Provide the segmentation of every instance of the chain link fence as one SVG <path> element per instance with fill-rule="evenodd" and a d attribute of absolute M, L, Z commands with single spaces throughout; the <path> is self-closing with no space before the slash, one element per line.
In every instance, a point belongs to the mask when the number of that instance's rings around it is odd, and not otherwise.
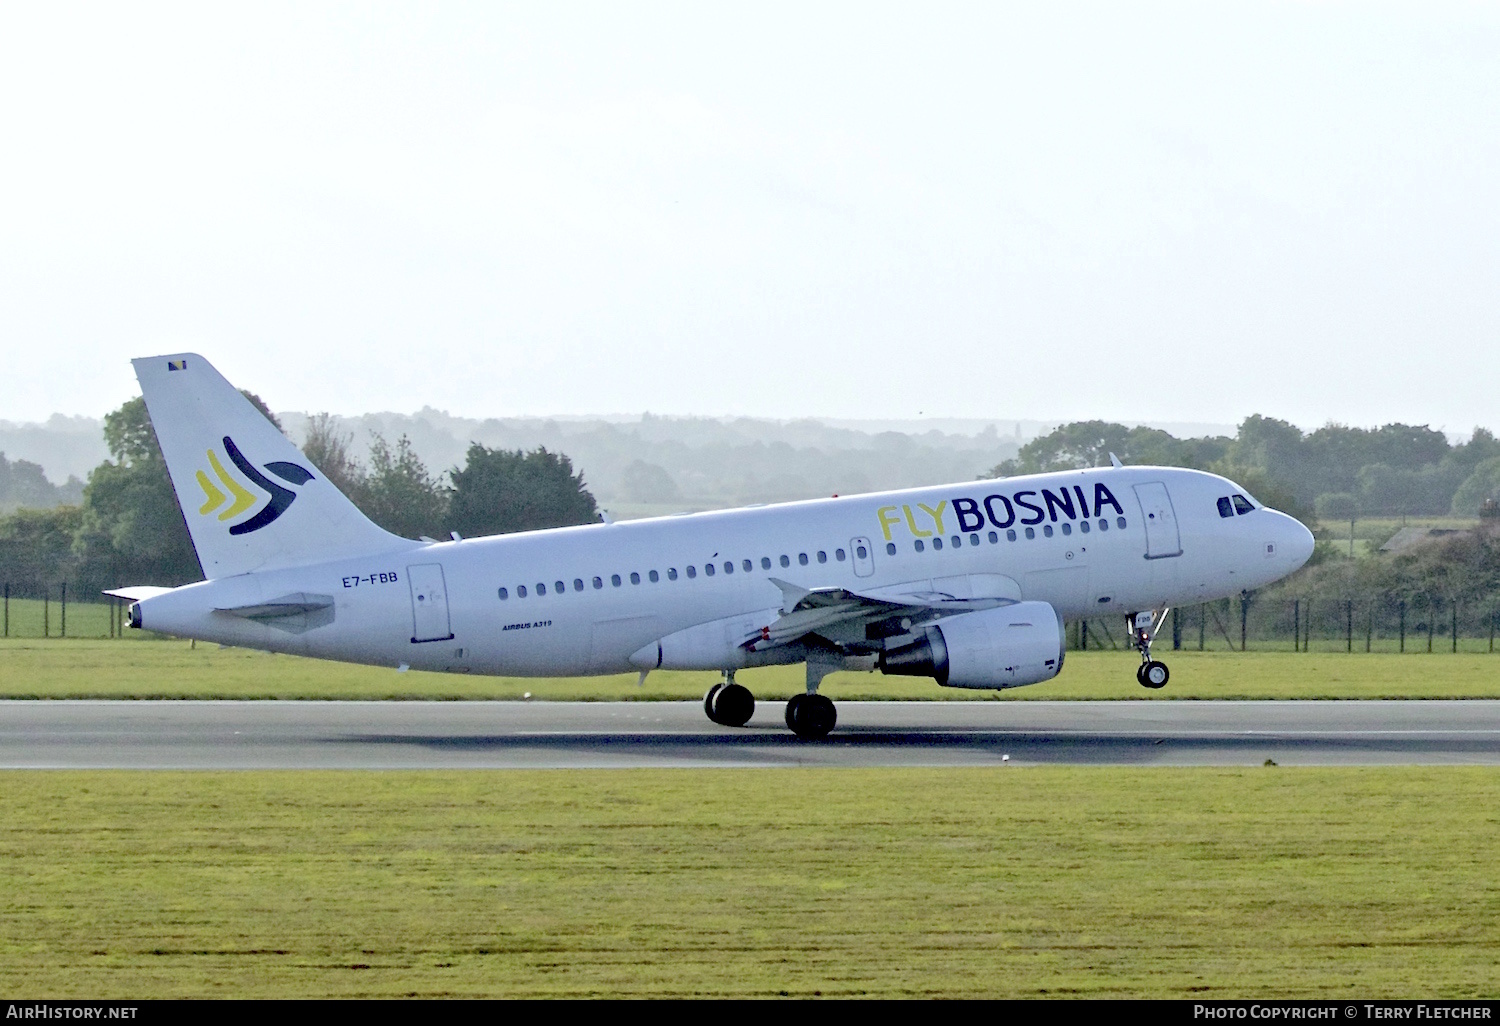
<path fill-rule="evenodd" d="M 1338 598 L 1262 599 L 1252 596 L 1174 608 L 1160 627 L 1154 643 L 1157 649 L 1233 651 L 1445 653 L 1494 653 L 1500 606 L 1495 600 L 1467 601 L 1420 593 L 1410 596 L 1372 595 Z M 1069 646 L 1074 649 L 1129 649 L 1131 636 L 1123 617 L 1078 620 L 1069 627 Z"/>
<path fill-rule="evenodd" d="M 66 582 L 46 583 L 24 581 L 0 583 L 3 605 L 0 609 L 0 636 L 7 638 L 118 638 L 123 636 L 127 603 L 95 593 L 82 595 Z"/>

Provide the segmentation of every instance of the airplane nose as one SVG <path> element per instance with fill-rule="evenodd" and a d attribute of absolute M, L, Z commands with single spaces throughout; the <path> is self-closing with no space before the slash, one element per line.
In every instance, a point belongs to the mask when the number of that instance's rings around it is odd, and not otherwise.
<path fill-rule="evenodd" d="M 1314 551 L 1315 540 L 1310 530 L 1298 520 L 1282 513 L 1283 531 L 1282 551 L 1289 564 L 1289 571 L 1298 569 L 1306 563 Z"/>

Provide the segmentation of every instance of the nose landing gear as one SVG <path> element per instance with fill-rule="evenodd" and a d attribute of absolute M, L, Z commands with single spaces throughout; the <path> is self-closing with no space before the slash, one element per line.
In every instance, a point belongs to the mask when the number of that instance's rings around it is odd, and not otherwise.
<path fill-rule="evenodd" d="M 1159 618 L 1154 611 L 1139 612 L 1127 618 L 1127 626 L 1131 633 L 1133 645 L 1141 654 L 1141 663 L 1136 672 L 1137 680 L 1142 686 L 1153 690 L 1163 688 L 1169 680 L 1170 672 L 1165 663 L 1153 659 L 1151 655 L 1151 645 L 1155 635 L 1168 610 L 1164 608 Z"/>

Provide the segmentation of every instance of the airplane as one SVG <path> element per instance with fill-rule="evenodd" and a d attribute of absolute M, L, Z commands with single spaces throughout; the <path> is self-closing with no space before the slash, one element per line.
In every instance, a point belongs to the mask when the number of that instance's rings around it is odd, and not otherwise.
<path fill-rule="evenodd" d="M 930 678 L 945 688 L 996 690 L 1044 682 L 1062 672 L 1066 647 L 1065 620 L 1124 615 L 1143 687 L 1164 687 L 1170 670 L 1152 655 L 1152 641 L 1170 606 L 1218 599 L 1269 584 L 1300 568 L 1313 552 L 1313 536 L 1297 519 L 1264 506 L 1226 477 L 1188 469 L 1121 465 L 947 485 L 475 538 L 406 540 L 377 527 L 203 357 L 188 353 L 132 360 L 205 580 L 175 588 L 127 587 L 106 593 L 127 600 L 130 627 L 235 646 L 400 669 L 528 677 L 606 675 L 662 669 L 717 672 L 703 705 L 713 723 L 740 728 L 754 715 L 755 696 L 734 678 L 740 668 L 805 663 L 805 690 L 786 703 L 785 723 L 801 739 L 821 739 L 836 727 L 836 707 L 818 686 L 834 670 L 860 670 Z"/>

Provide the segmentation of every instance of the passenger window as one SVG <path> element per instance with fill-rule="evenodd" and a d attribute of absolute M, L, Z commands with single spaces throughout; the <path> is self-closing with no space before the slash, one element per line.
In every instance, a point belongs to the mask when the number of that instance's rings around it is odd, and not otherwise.
<path fill-rule="evenodd" d="M 724 572 L 731 575 L 734 571 L 734 565 L 732 561 L 725 561 L 723 565 Z"/>
<path fill-rule="evenodd" d="M 826 564 L 827 560 L 827 553 L 823 550 L 819 550 L 817 553 L 817 559 L 820 564 Z"/>
<path fill-rule="evenodd" d="M 690 579 L 696 579 L 697 573 L 695 566 L 690 565 L 686 567 L 686 576 Z"/>
<path fill-rule="evenodd" d="M 710 577 L 715 575 L 716 571 L 714 564 L 710 563 L 705 564 L 704 571 L 705 575 Z"/>
<path fill-rule="evenodd" d="M 1233 506 L 1229 497 L 1221 497 L 1217 499 L 1217 508 L 1221 518 L 1231 518 L 1234 514 Z"/>
<path fill-rule="evenodd" d="M 1017 535 L 1015 529 L 1008 529 L 1006 532 L 1006 537 L 1009 542 L 1015 542 L 1017 539 Z"/>
<path fill-rule="evenodd" d="M 596 576 L 592 578 L 592 584 L 595 589 L 602 589 L 603 585 L 603 582 L 601 577 Z"/>
<path fill-rule="evenodd" d="M 536 594 L 539 596 L 544 596 L 547 592 L 546 585 L 543 583 L 536 583 Z"/>
<path fill-rule="evenodd" d="M 1107 531 L 1109 528 L 1109 524 L 1106 519 L 1100 518 L 1098 522 L 1098 527 L 1100 531 Z"/>
<path fill-rule="evenodd" d="M 923 541 L 920 539 L 916 539 L 914 543 L 915 551 L 919 553 L 924 551 L 925 547 Z"/>
<path fill-rule="evenodd" d="M 1027 539 L 1033 539 L 1036 537 L 1034 528 L 1028 526 L 1025 530 L 1025 535 Z"/>
<path fill-rule="evenodd" d="M 990 531 L 988 534 L 988 539 L 991 544 L 997 544 L 999 539 L 998 534 L 994 531 Z"/>
<path fill-rule="evenodd" d="M 742 563 L 742 568 L 744 572 L 751 572 L 753 569 L 753 564 L 751 560 L 745 559 Z"/>
<path fill-rule="evenodd" d="M 582 579 L 574 579 L 573 586 L 575 592 L 580 592 L 584 590 L 584 584 Z"/>
<path fill-rule="evenodd" d="M 517 587 L 517 598 L 523 598 L 527 597 L 527 591 L 526 586 L 522 585 Z"/>
<path fill-rule="evenodd" d="M 508 589 L 504 587 L 500 587 L 498 590 L 498 596 L 500 600 L 507 600 L 509 596 Z"/>
<path fill-rule="evenodd" d="M 1090 533 L 1090 522 L 1086 520 L 1081 520 L 1079 526 L 1081 533 Z"/>
<path fill-rule="evenodd" d="M 1048 537 L 1052 537 L 1054 533 L 1053 528 L 1049 523 L 1048 525 L 1044 525 L 1043 530 L 1044 536 Z"/>
<path fill-rule="evenodd" d="M 798 558 L 799 565 L 805 566 L 809 564 L 809 559 L 807 553 L 800 553 Z"/>
<path fill-rule="evenodd" d="M 632 585 L 637 585 L 642 582 L 639 572 L 633 572 L 629 575 Z"/>
<path fill-rule="evenodd" d="M 613 586 L 617 587 L 621 586 L 622 582 L 621 576 L 617 574 L 613 574 L 610 579 Z"/>
<path fill-rule="evenodd" d="M 980 542 L 978 534 L 969 534 L 969 542 L 971 546 L 978 546 Z"/>
<path fill-rule="evenodd" d="M 894 556 L 897 552 L 897 545 L 893 542 L 888 542 L 886 546 L 886 551 L 888 555 Z"/>
<path fill-rule="evenodd" d="M 1068 523 L 1063 523 L 1061 526 L 1061 531 L 1064 536 L 1071 535 L 1072 531 L 1072 526 Z"/>
<path fill-rule="evenodd" d="M 784 554 L 780 556 L 779 561 L 781 567 L 785 568 L 790 566 L 790 560 L 788 556 Z"/>
<path fill-rule="evenodd" d="M 1232 497 L 1235 510 L 1241 515 L 1253 511 L 1255 507 L 1242 495 L 1236 494 Z"/>
<path fill-rule="evenodd" d="M 867 559 L 869 554 L 865 546 L 861 545 L 856 548 L 856 558 L 860 560 Z"/>
<path fill-rule="evenodd" d="M 667 572 L 667 577 L 669 581 L 674 581 L 678 579 L 678 573 L 676 568 L 670 568 Z"/>
<path fill-rule="evenodd" d="M 658 572 L 652 569 L 648 574 L 648 578 L 651 583 L 658 583 L 660 579 Z"/>
<path fill-rule="evenodd" d="M 932 545 L 934 550 L 941 550 L 943 547 L 943 539 L 939 537 L 932 538 Z"/>
<path fill-rule="evenodd" d="M 1116 524 L 1119 529 L 1125 529 L 1127 526 L 1127 520 L 1122 516 L 1117 518 Z"/>
<path fill-rule="evenodd" d="M 835 557 L 837 561 L 845 561 L 846 557 L 846 552 L 841 548 L 837 548 L 835 551 Z"/>
<path fill-rule="evenodd" d="M 953 548 L 957 548 L 962 547 L 962 540 L 961 536 L 952 536 L 950 541 Z"/>
<path fill-rule="evenodd" d="M 566 592 L 566 588 L 564 582 L 560 581 L 555 581 L 555 593 L 562 594 Z"/>
<path fill-rule="evenodd" d="M 769 557 L 762 557 L 760 562 L 763 570 L 770 570 L 772 565 Z"/>

